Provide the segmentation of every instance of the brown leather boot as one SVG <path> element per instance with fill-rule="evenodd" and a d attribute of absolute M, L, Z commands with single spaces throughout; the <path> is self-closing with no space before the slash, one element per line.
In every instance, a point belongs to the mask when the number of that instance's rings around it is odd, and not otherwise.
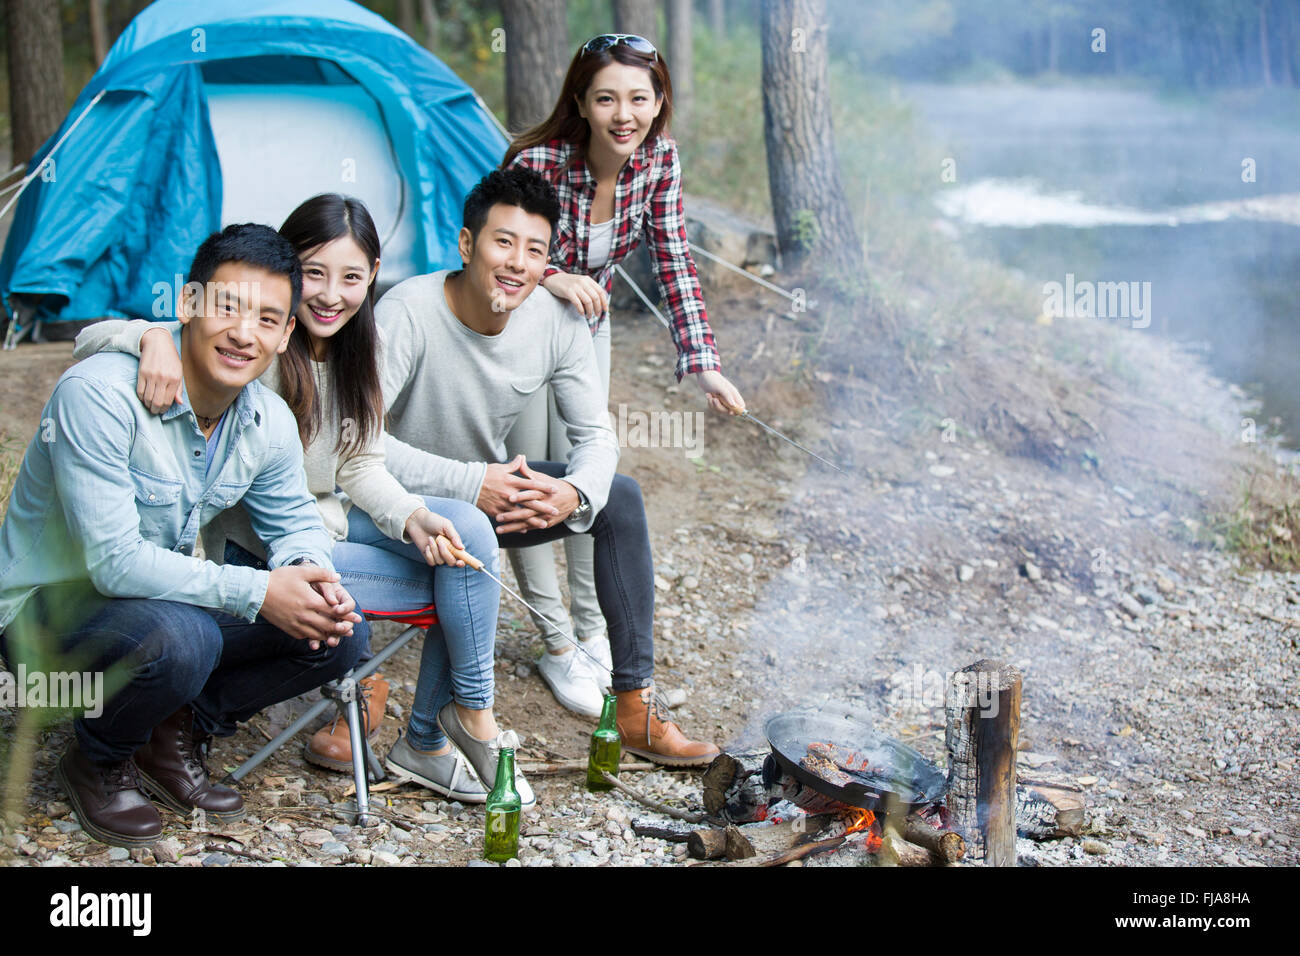
<path fill-rule="evenodd" d="M 245 816 L 243 798 L 235 789 L 210 782 L 205 760 L 209 736 L 196 729 L 193 709 L 187 704 L 153 730 L 150 741 L 136 752 L 133 759 L 140 771 L 144 789 L 173 811 L 187 817 L 197 808 L 208 817 L 220 822 L 234 822 Z"/>
<path fill-rule="evenodd" d="M 717 747 L 709 743 L 689 740 L 675 723 L 665 703 L 652 687 L 617 693 L 617 726 L 622 742 L 622 749 L 660 764 L 670 766 L 705 766 L 721 753 Z"/>
<path fill-rule="evenodd" d="M 316 732 L 305 747 L 304 758 L 311 763 L 329 769 L 349 773 L 353 770 L 351 741 L 347 721 L 337 712 L 330 723 Z M 373 743 L 378 736 L 385 711 L 390 685 L 380 674 L 376 673 L 360 681 L 358 687 L 364 703 L 360 708 L 365 724 L 364 732 L 369 743 Z"/>
<path fill-rule="evenodd" d="M 142 790 L 138 771 L 129 759 L 109 766 L 91 764 L 75 741 L 61 759 L 57 767 L 56 774 L 84 831 L 96 840 L 110 845 L 130 848 L 150 845 L 161 836 L 162 822 L 157 810 Z"/>

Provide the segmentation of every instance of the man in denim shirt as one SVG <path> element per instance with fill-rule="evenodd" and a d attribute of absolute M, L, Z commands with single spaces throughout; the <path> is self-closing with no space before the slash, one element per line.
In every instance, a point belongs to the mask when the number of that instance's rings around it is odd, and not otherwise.
<path fill-rule="evenodd" d="M 184 372 L 184 399 L 162 416 L 154 416 L 136 395 L 137 362 L 128 356 L 100 353 L 63 374 L 42 414 L 42 427 L 27 449 L 0 535 L 0 648 L 12 665 L 105 671 L 118 688 L 100 714 L 75 720 L 76 739 L 58 765 L 59 777 L 87 834 L 123 847 L 149 844 L 161 834 L 161 818 L 144 791 L 183 815 L 197 809 L 216 820 L 231 821 L 244 815 L 241 795 L 209 781 L 203 761 L 209 736 L 234 734 L 238 721 L 344 674 L 358 658 L 367 630 L 331 566 L 331 543 L 306 485 L 296 421 L 281 399 L 254 381 L 287 345 L 301 291 L 301 268 L 292 247 L 269 226 L 231 226 L 200 245 L 179 303 L 178 347 Z M 268 570 L 214 564 L 192 556 L 202 525 L 241 500 L 269 554 Z"/>

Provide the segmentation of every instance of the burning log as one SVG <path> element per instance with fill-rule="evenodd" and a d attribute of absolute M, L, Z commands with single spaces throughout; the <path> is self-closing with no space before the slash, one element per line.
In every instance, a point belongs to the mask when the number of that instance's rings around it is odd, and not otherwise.
<path fill-rule="evenodd" d="M 703 800 L 706 811 L 712 816 L 727 822 L 746 823 L 766 819 L 768 806 L 772 799 L 763 781 L 763 762 L 770 754 L 766 751 L 751 751 L 739 753 L 723 753 L 713 760 L 703 775 Z"/>
<path fill-rule="evenodd" d="M 925 867 L 933 865 L 934 861 L 930 852 L 923 847 L 915 844 L 894 832 L 885 834 L 876 857 L 876 866 Z"/>
<path fill-rule="evenodd" d="M 981 660 L 952 675 L 946 706 L 946 740 L 949 768 L 948 807 L 956 828 L 966 836 L 973 857 L 995 866 L 1013 866 L 1016 860 L 1015 845 L 1015 759 L 1018 737 L 1022 678 L 1014 667 L 997 661 Z"/>
<path fill-rule="evenodd" d="M 906 842 L 923 848 L 933 857 L 935 862 L 946 864 L 954 863 L 964 857 L 966 850 L 965 842 L 959 833 L 952 830 L 937 828 L 918 816 L 912 815 L 906 818 L 902 836 Z"/>

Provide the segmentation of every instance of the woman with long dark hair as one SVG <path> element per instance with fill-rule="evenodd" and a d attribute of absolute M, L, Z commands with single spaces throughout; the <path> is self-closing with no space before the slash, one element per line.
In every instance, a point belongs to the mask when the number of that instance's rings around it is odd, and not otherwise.
<path fill-rule="evenodd" d="M 499 586 L 455 557 L 446 541 L 468 550 L 493 568 L 496 558 L 495 532 L 486 516 L 469 502 L 411 495 L 386 471 L 383 448 L 383 400 L 379 380 L 380 343 L 374 317 L 374 285 L 380 263 L 380 239 L 370 214 L 359 200 L 329 193 L 309 199 L 292 212 L 279 230 L 299 254 L 303 271 L 303 293 L 288 348 L 261 380 L 282 396 L 296 416 L 309 488 L 316 496 L 324 525 L 337 540 L 331 556 L 343 584 L 365 616 L 408 620 L 435 617 L 426 634 L 413 706 L 406 733 L 390 751 L 386 764 L 393 773 L 463 802 L 483 802 L 495 773 L 496 751 L 514 735 L 500 731 L 493 717 L 493 649 L 499 601 Z M 148 322 L 104 322 L 79 335 L 78 354 L 111 347 L 141 355 L 138 394 L 157 413 L 170 407 L 180 388 L 180 361 L 164 326 Z M 231 561 L 258 561 L 263 550 L 247 521 L 235 519 L 205 538 L 205 547 Z M 314 736 L 306 754 L 313 763 L 350 770 L 351 754 L 345 727 L 335 725 Z M 521 775 L 516 779 L 526 806 L 535 800 Z M 469 759 L 479 779 L 465 770 L 462 754 Z"/>
<path fill-rule="evenodd" d="M 515 137 L 505 155 L 502 166 L 522 165 L 541 173 L 558 189 L 562 211 L 543 280 L 545 288 L 583 313 L 594 337 L 604 392 L 608 400 L 610 343 L 609 298 L 615 268 L 645 239 L 658 284 L 671 316 L 671 333 L 677 350 L 676 377 L 692 375 L 714 409 L 734 414 L 745 407 L 740 393 L 723 374 L 686 235 L 681 196 L 681 174 L 676 145 L 669 132 L 672 109 L 672 83 L 666 63 L 652 44 L 640 35 L 609 34 L 592 38 L 580 47 L 570 64 L 559 99 L 548 119 Z M 584 655 L 573 654 L 552 627 L 535 618 L 548 644 L 538 668 L 562 704 L 577 712 L 600 714 L 599 686 L 606 675 L 584 665 Z M 591 544 L 585 535 L 565 540 L 574 630 L 608 664 L 609 649 L 595 592 Z M 553 400 L 539 394 L 517 423 L 507 442 L 508 453 L 562 461 L 570 450 Z M 511 561 L 526 596 L 552 619 L 563 622 L 565 613 L 550 548 L 512 550 Z"/>

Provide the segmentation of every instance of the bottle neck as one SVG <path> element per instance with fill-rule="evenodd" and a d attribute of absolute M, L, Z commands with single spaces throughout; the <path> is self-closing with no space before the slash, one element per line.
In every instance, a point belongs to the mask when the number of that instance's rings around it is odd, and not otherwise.
<path fill-rule="evenodd" d="M 617 705 L 617 697 L 613 694 L 605 694 L 601 714 L 598 727 L 599 730 L 614 730 L 616 727 Z"/>
<path fill-rule="evenodd" d="M 503 747 L 498 752 L 498 763 L 493 790 L 495 792 L 514 792 L 515 760 L 515 749 Z"/>

